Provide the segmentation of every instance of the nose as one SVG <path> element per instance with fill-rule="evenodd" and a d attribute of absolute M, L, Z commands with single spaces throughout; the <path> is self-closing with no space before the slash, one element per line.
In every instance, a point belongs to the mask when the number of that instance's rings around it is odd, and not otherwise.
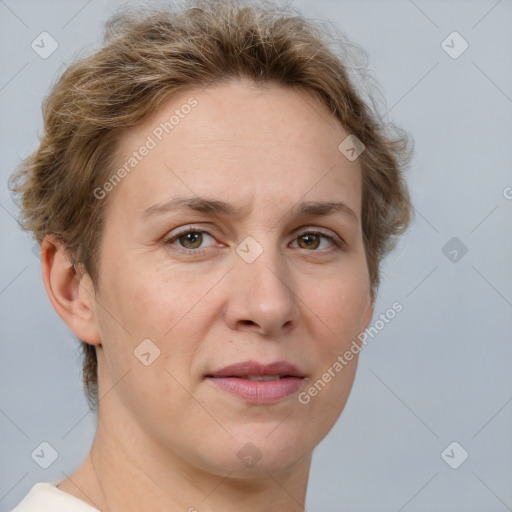
<path fill-rule="evenodd" d="M 293 284 L 285 263 L 275 251 L 265 250 L 255 261 L 249 263 L 238 257 L 230 274 L 229 293 L 225 314 L 226 321 L 230 329 L 254 332 L 271 337 L 278 336 L 289 332 L 294 329 L 298 322 L 300 315 L 297 303 L 299 299 L 293 289 Z"/>

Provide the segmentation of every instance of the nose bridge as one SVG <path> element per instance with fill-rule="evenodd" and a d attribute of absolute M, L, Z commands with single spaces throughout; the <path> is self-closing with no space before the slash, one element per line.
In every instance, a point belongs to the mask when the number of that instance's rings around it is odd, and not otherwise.
<path fill-rule="evenodd" d="M 258 235 L 246 237 L 236 248 L 237 255 L 234 266 L 234 277 L 236 282 L 230 300 L 230 310 L 233 315 L 231 321 L 238 324 L 249 325 L 255 324 L 264 332 L 268 334 L 290 326 L 296 322 L 298 314 L 296 298 L 285 258 L 271 231 L 262 230 Z"/>

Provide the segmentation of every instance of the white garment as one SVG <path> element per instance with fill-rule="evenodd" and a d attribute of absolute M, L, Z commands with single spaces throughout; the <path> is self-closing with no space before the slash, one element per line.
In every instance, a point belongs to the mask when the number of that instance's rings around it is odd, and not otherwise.
<path fill-rule="evenodd" d="M 25 497 L 11 512 L 99 512 L 99 510 L 89 505 L 76 497 L 61 490 L 56 487 L 61 481 L 55 481 L 48 483 L 36 483 Z"/>

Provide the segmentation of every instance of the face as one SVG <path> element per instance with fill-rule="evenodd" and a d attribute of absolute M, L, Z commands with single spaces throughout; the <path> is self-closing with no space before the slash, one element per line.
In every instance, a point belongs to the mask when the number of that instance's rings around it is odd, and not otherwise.
<path fill-rule="evenodd" d="M 110 192 L 100 256 L 95 323 L 102 345 L 99 355 L 100 394 L 112 389 L 101 403 L 99 412 L 122 427 L 123 434 L 187 464 L 219 473 L 287 470 L 304 461 L 337 420 L 348 398 L 356 369 L 357 355 L 340 370 L 335 364 L 371 320 L 372 303 L 361 229 L 361 171 L 358 161 L 349 162 L 337 148 L 348 135 L 318 100 L 303 92 L 277 87 L 259 88 L 247 82 L 231 82 L 202 90 L 190 90 L 170 100 L 145 122 L 121 135 L 117 160 L 129 170 Z M 307 392 L 320 379 L 316 394 Z"/>

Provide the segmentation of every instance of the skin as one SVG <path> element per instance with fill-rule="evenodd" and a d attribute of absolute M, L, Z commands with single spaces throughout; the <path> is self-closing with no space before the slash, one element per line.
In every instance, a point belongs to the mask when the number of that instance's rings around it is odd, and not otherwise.
<path fill-rule="evenodd" d="M 43 277 L 52 305 L 77 337 L 97 346 L 100 400 L 96 435 L 88 459 L 58 487 L 102 510 L 205 511 L 303 511 L 312 451 L 333 426 L 345 406 L 356 372 L 357 356 L 305 406 L 294 395 L 271 405 L 254 405 L 218 389 L 203 376 L 235 362 L 253 360 L 262 363 L 285 360 L 294 364 L 306 375 L 300 391 L 306 390 L 326 372 L 372 319 L 373 304 L 361 230 L 361 171 L 358 161 L 350 162 L 337 149 L 348 134 L 320 101 L 308 93 L 275 86 L 260 87 L 246 81 L 233 81 L 203 90 L 193 88 L 172 98 L 142 124 L 121 134 L 117 157 L 120 167 L 160 123 L 193 96 L 199 103 L 110 193 L 99 260 L 99 277 L 96 289 L 87 274 L 71 266 L 62 247 L 48 236 L 43 245 Z M 202 197 L 225 201 L 242 210 L 236 215 L 203 213 L 182 209 L 143 219 L 143 212 L 155 204 L 164 204 L 175 196 Z M 355 215 L 339 211 L 327 216 L 296 217 L 293 209 L 302 201 L 342 201 Z M 246 263 L 235 250 L 248 235 L 253 237 L 264 251 L 253 263 Z M 133 353 L 143 339 L 151 339 L 161 354 L 147 367 Z M 164 244 L 179 228 L 189 226 L 209 232 L 193 245 L 184 237 Z M 262 457 L 253 467 L 247 467 L 236 453 L 250 441 Z M 313 237 L 310 245 L 304 243 L 304 234 L 314 230 L 345 240 L 342 249 L 322 237 Z"/>

